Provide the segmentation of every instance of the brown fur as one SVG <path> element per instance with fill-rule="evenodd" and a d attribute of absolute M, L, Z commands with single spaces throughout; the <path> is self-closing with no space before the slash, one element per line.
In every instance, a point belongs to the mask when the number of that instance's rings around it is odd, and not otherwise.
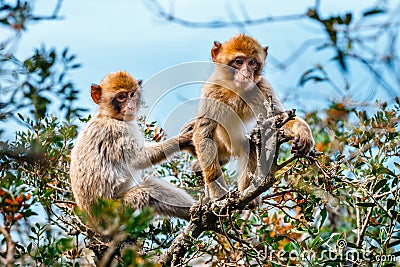
<path fill-rule="evenodd" d="M 255 120 L 256 116 L 260 113 L 266 115 L 267 111 L 263 102 L 271 98 L 275 114 L 283 113 L 284 109 L 276 94 L 265 78 L 261 74 L 267 54 L 267 47 L 263 48 L 254 38 L 240 33 L 224 43 L 214 42 L 214 46 L 211 51 L 212 59 L 217 64 L 216 69 L 207 82 L 203 85 L 201 94 L 202 98 L 199 104 L 196 123 L 194 129 L 193 140 L 206 185 L 213 198 L 219 198 L 229 191 L 222 176 L 220 162 L 227 162 L 231 156 L 238 157 L 239 161 L 239 190 L 243 191 L 248 187 L 250 182 L 247 173 L 247 169 L 254 173 L 256 166 L 256 159 L 255 146 L 248 141 L 245 136 L 246 132 L 241 123 L 248 124 Z M 305 154 L 312 149 L 314 142 L 309 125 L 297 116 L 295 121 L 285 126 L 296 139 L 292 149 Z M 235 72 L 225 65 L 234 62 L 237 57 L 244 58 L 245 60 L 256 59 L 260 68 L 254 71 L 253 80 L 244 83 L 237 68 Z M 251 68 L 244 67 L 244 71 Z"/>
<path fill-rule="evenodd" d="M 189 207 L 193 204 L 193 199 L 182 190 L 175 188 L 166 182 L 153 178 L 149 178 L 142 181 L 142 170 L 165 159 L 182 148 L 190 147 L 192 135 L 190 131 L 183 132 L 180 136 L 171 138 L 163 142 L 149 145 L 145 145 L 143 137 L 133 116 L 128 118 L 118 113 L 111 104 L 117 94 L 121 92 L 128 92 L 132 95 L 122 104 L 131 108 L 130 112 L 136 114 L 141 100 L 139 95 L 133 95 L 132 93 L 141 90 L 137 81 L 125 72 L 118 72 L 107 75 L 99 85 L 92 87 L 92 95 L 94 95 L 94 101 L 99 100 L 99 111 L 83 128 L 80 132 L 75 145 L 71 153 L 71 161 L 70 174 L 73 193 L 78 207 L 84 211 L 90 214 L 93 205 L 97 202 L 97 198 L 118 199 L 134 208 L 140 208 L 146 206 L 154 207 L 155 211 L 161 214 L 189 219 Z"/>

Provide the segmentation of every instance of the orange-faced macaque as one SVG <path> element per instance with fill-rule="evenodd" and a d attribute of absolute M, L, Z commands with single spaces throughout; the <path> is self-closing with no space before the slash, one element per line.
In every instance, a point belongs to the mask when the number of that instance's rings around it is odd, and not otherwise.
<path fill-rule="evenodd" d="M 212 59 L 215 64 L 215 70 L 203 86 L 193 136 L 193 140 L 207 190 L 213 199 L 217 199 L 229 192 L 221 170 L 221 165 L 229 161 L 231 157 L 238 157 L 239 167 L 239 176 L 238 187 L 240 191 L 244 191 L 250 184 L 249 172 L 254 173 L 257 167 L 256 146 L 246 138 L 246 134 L 253 128 L 258 114 L 266 115 L 267 109 L 264 102 L 269 102 L 273 108 L 273 114 L 277 115 L 286 111 L 272 88 L 262 73 L 267 54 L 267 47 L 262 47 L 256 39 L 240 33 L 224 43 L 215 42 L 211 52 Z M 294 137 L 292 148 L 293 153 L 306 155 L 311 151 L 314 145 L 314 140 L 308 124 L 297 116 L 295 119 L 288 122 L 283 126 Z"/>
<path fill-rule="evenodd" d="M 100 106 L 97 113 L 80 132 L 75 145 L 71 153 L 71 161 L 70 174 L 73 193 L 78 207 L 90 215 L 92 207 L 99 198 L 110 199 L 117 199 L 135 209 L 147 206 L 153 207 L 156 213 L 190 220 L 189 210 L 194 202 L 191 196 L 185 192 L 160 179 L 150 177 L 142 179 L 142 170 L 165 159 L 179 150 L 192 147 L 192 131 L 188 128 L 178 136 L 159 143 L 145 144 L 144 139 L 135 118 L 141 102 L 141 82 L 123 71 L 108 74 L 99 85 L 92 85 L 91 94 L 93 101 Z"/>

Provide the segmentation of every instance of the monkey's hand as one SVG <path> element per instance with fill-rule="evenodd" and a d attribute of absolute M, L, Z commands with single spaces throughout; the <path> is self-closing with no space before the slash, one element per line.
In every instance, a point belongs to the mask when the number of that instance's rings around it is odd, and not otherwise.
<path fill-rule="evenodd" d="M 294 136 L 292 147 L 292 153 L 296 155 L 308 155 L 314 146 L 315 142 L 310 128 L 306 122 L 298 117 L 296 117 L 296 118 L 293 122 L 292 129 L 292 133 Z"/>
<path fill-rule="evenodd" d="M 195 147 L 192 138 L 193 138 L 193 134 L 195 121 L 194 119 L 183 126 L 179 134 L 179 144 L 180 148 L 187 151 L 193 155 L 194 156 L 196 156 L 195 149 Z"/>

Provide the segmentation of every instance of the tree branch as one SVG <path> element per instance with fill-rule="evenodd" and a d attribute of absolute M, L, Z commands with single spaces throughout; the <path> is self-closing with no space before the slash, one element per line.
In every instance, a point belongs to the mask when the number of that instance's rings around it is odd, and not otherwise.
<path fill-rule="evenodd" d="M 173 15 L 173 11 L 168 11 L 156 0 L 152 0 L 149 5 L 149 9 L 157 16 L 169 22 L 175 23 L 185 27 L 194 28 L 242 28 L 244 25 L 249 26 L 253 26 L 260 25 L 265 23 L 294 21 L 303 19 L 308 17 L 307 13 L 297 14 L 292 15 L 274 16 L 267 16 L 259 18 L 251 18 L 247 17 L 242 20 L 235 20 L 235 19 L 224 21 L 226 20 L 213 20 L 205 22 L 198 22 L 187 20 L 183 18 Z"/>
<path fill-rule="evenodd" d="M 59 17 L 59 13 L 61 9 L 63 0 L 57 0 L 57 2 L 54 8 L 52 15 L 46 16 L 32 16 L 32 20 L 53 20 L 64 19 L 61 17 Z"/>
<path fill-rule="evenodd" d="M 112 260 L 113 260 L 115 255 L 118 253 L 118 246 L 126 239 L 127 235 L 125 232 L 121 232 L 115 236 L 114 237 L 111 244 L 106 251 L 101 259 L 100 264 L 99 262 L 99 267 L 104 267 L 111 266 Z"/>
<path fill-rule="evenodd" d="M 278 134 L 276 134 L 276 129 L 295 117 L 295 113 L 293 110 L 287 112 L 283 115 L 272 116 L 266 119 L 259 116 L 256 127 L 252 134 L 252 138 L 256 143 L 259 152 L 257 155 L 258 165 L 258 169 L 254 177 L 252 177 L 252 185 L 243 194 L 236 189 L 230 192 L 220 199 L 205 204 L 197 203 L 191 208 L 191 219 L 188 225 L 181 234 L 176 237 L 166 252 L 155 261 L 164 266 L 176 266 L 183 263 L 182 260 L 187 251 L 193 244 L 193 240 L 197 239 L 205 230 L 212 230 L 217 231 L 218 221 L 226 219 L 224 214 L 232 210 L 242 210 L 246 208 L 249 203 L 271 187 L 276 180 L 275 173 L 278 170 L 276 162 L 279 150 L 279 145 Z M 263 161 L 271 147 L 268 138 L 275 138 L 271 141 L 276 149 L 271 155 L 273 164 L 269 169 Z M 257 181 L 262 181 L 257 185 Z"/>
<path fill-rule="evenodd" d="M 7 250 L 6 256 L 5 265 L 9 267 L 15 266 L 14 265 L 14 256 L 15 252 L 16 244 L 12 239 L 11 235 L 10 234 L 4 227 L 0 226 L 0 233 L 5 237 L 7 249 L 6 247 L 6 252 Z"/>

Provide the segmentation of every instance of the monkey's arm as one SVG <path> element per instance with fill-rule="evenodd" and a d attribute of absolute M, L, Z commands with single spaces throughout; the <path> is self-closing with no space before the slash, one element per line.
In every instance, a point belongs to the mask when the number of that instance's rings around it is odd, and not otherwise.
<path fill-rule="evenodd" d="M 306 155 L 311 151 L 314 146 L 315 142 L 310 128 L 308 124 L 300 117 L 296 116 L 294 120 L 291 120 L 282 127 L 284 131 L 288 131 L 293 138 L 292 153 L 297 154 Z M 272 102 L 272 106 L 274 115 L 277 115 L 285 112 L 285 108 L 279 99 L 276 93 L 267 81 L 266 79 L 263 79 L 258 86 L 263 90 L 267 99 L 270 98 Z"/>
<path fill-rule="evenodd" d="M 158 163 L 164 160 L 173 154 L 182 150 L 188 150 L 190 151 L 193 147 L 192 140 L 193 132 L 193 128 L 192 124 L 187 124 L 189 125 L 185 125 L 183 129 L 179 135 L 171 138 L 162 142 L 155 143 L 151 143 L 145 142 L 145 146 L 144 149 L 145 155 L 138 158 L 136 163 L 133 163 L 135 167 L 142 169 L 149 167 Z"/>
<path fill-rule="evenodd" d="M 309 126 L 303 119 L 299 117 L 295 117 L 295 119 L 288 122 L 282 127 L 284 131 L 289 131 L 293 138 L 292 153 L 299 155 L 306 155 L 313 149 L 315 142 L 311 130 Z"/>
<path fill-rule="evenodd" d="M 181 143 L 179 139 L 179 136 L 176 136 L 162 142 L 156 143 L 147 143 L 145 147 L 146 151 L 146 155 L 152 165 L 156 164 L 164 160 L 176 152 L 179 152 L 181 148 Z"/>

